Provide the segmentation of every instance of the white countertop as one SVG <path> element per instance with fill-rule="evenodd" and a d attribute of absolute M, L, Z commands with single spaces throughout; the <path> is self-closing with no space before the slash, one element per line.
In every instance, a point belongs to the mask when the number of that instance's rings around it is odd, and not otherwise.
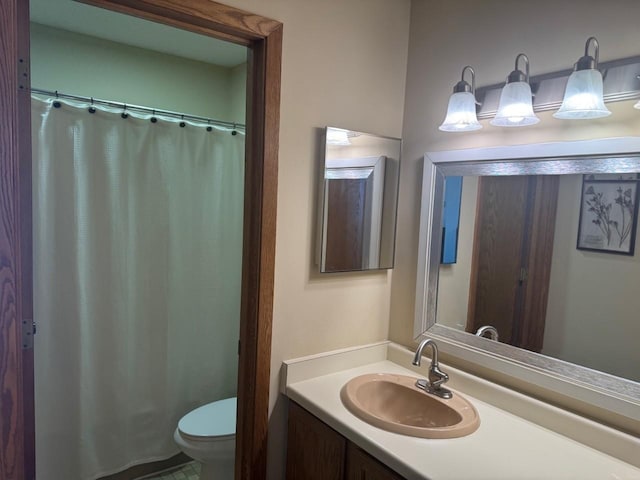
<path fill-rule="evenodd" d="M 451 480 L 508 480 L 524 479 L 547 480 L 604 480 L 640 480 L 640 470 L 629 464 L 502 410 L 464 393 L 480 413 L 481 424 L 478 430 L 469 436 L 453 439 L 421 439 L 388 432 L 372 426 L 353 415 L 344 407 L 340 399 L 340 390 L 347 381 L 356 376 L 369 373 L 391 373 L 416 376 L 415 372 L 401 367 L 391 361 L 383 360 L 357 367 L 298 381 L 288 382 L 285 390 L 288 397 L 296 402 L 385 464 L 408 479 Z"/>

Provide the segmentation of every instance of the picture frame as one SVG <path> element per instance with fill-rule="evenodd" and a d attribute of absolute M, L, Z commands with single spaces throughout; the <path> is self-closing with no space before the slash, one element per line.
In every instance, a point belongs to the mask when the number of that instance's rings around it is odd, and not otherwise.
<path fill-rule="evenodd" d="M 581 202 L 577 240 L 577 249 L 598 252 L 634 256 L 638 214 L 638 202 L 640 177 L 635 174 L 616 175 L 600 174 L 583 175 Z"/>

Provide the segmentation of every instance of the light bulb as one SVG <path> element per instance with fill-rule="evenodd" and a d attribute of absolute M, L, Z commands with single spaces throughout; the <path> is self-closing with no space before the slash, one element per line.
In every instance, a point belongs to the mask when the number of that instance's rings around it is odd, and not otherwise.
<path fill-rule="evenodd" d="M 326 141 L 328 145 L 341 146 L 346 146 L 351 145 L 348 135 L 348 131 L 342 129 L 331 127 L 327 127 L 326 136 Z"/>
<path fill-rule="evenodd" d="M 442 131 L 454 132 L 457 131 L 472 131 L 482 128 L 477 119 L 475 105 L 475 97 L 469 92 L 459 92 L 451 95 L 449 100 L 446 118 L 443 123 L 439 128 Z"/>
<path fill-rule="evenodd" d="M 510 73 L 506 83 L 501 92 L 497 114 L 490 122 L 493 126 L 514 127 L 532 125 L 538 123 L 540 119 L 534 114 L 532 103 L 532 93 L 529 81 L 529 62 L 528 57 L 524 54 L 520 54 L 516 57 L 515 70 Z M 518 63 L 520 59 L 524 59 L 526 74 L 518 69 Z"/>

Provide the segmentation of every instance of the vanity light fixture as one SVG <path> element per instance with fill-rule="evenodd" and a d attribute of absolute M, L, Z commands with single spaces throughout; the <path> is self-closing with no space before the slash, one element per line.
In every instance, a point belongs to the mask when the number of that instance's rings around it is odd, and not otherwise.
<path fill-rule="evenodd" d="M 559 110 L 552 115 L 556 118 L 563 119 L 590 119 L 604 117 L 612 114 L 605 105 L 603 95 L 603 78 L 601 73 L 598 69 L 599 49 L 599 43 L 595 37 L 590 37 L 585 44 L 585 55 L 578 60 L 574 66 L 574 70 L 569 77 L 565 91 L 563 102 Z M 589 48 L 592 43 L 594 47 L 594 57 L 589 55 Z"/>
<path fill-rule="evenodd" d="M 515 64 L 515 70 L 510 73 L 501 92 L 497 114 L 490 122 L 493 126 L 514 127 L 532 125 L 540 121 L 533 111 L 531 87 L 529 83 L 529 59 L 525 54 L 521 53 L 516 57 Z M 520 59 L 524 60 L 525 68 L 525 72 L 518 69 L 518 64 Z"/>
<path fill-rule="evenodd" d="M 439 130 L 449 132 L 461 132 L 477 130 L 483 128 L 477 120 L 476 111 L 475 86 L 475 72 L 471 66 L 465 66 L 462 71 L 461 80 L 454 86 L 453 93 L 449 99 L 446 117 Z M 471 73 L 471 85 L 463 79 L 467 70 Z"/>
<path fill-rule="evenodd" d="M 520 53 L 516 59 L 516 70 L 509 75 L 508 82 L 475 88 L 475 81 L 471 87 L 463 80 L 454 87 L 454 95 L 465 93 L 467 97 L 472 97 L 478 107 L 466 113 L 473 121 L 454 121 L 463 114 L 451 112 L 454 96 L 451 97 L 447 118 L 439 129 L 447 131 L 467 131 L 482 128 L 476 120 L 491 119 L 493 125 L 500 125 L 502 117 L 511 118 L 511 122 L 504 124 L 516 126 L 524 125 L 525 116 L 516 114 L 509 110 L 505 111 L 503 105 L 514 105 L 504 98 L 516 83 L 523 79 L 529 85 L 532 93 L 531 103 L 534 112 L 553 111 L 556 118 L 581 119 L 604 117 L 612 114 L 605 105 L 610 102 L 631 101 L 636 102 L 633 106 L 640 111 L 640 55 L 612 60 L 599 63 L 599 45 L 596 37 L 590 37 L 585 44 L 585 55 L 570 69 L 529 76 L 527 58 L 524 75 L 518 66 L 526 57 Z M 523 123 L 515 121 L 522 116 Z M 590 49 L 595 49 L 590 56 Z"/>

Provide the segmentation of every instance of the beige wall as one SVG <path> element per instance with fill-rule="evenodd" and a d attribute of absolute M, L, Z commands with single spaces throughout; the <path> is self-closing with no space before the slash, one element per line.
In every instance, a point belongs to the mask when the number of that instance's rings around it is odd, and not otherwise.
<path fill-rule="evenodd" d="M 637 316 L 640 311 L 640 296 L 637 289 L 640 284 L 640 256 L 638 252 L 633 257 L 576 250 L 576 242 L 579 219 L 582 182 L 582 175 L 560 176 L 560 183 L 553 252 L 553 256 L 543 352 L 541 353 L 616 375 L 640 381 L 640 349 L 637 344 L 640 337 L 640 323 Z M 640 243 L 636 237 L 636 252 L 640 251 Z"/>
<path fill-rule="evenodd" d="M 601 44 L 600 59 L 604 61 L 637 55 L 640 35 L 636 20 L 640 17 L 640 3 L 633 0 L 619 0 L 614 3 L 591 0 L 542 0 L 534 2 L 504 0 L 460 1 L 431 0 L 412 2 L 411 29 L 403 137 L 404 144 L 400 194 L 396 265 L 394 272 L 391 300 L 390 339 L 412 346 L 412 329 L 414 318 L 415 284 L 423 153 L 429 151 L 633 135 L 640 131 L 640 115 L 632 107 L 632 101 L 609 105 L 614 114 L 605 119 L 569 122 L 553 119 L 549 112 L 540 115 L 541 121 L 538 125 L 520 129 L 501 129 L 481 122 L 484 127 L 481 131 L 458 134 L 441 132 L 437 129 L 444 117 L 448 98 L 465 65 L 470 64 L 476 69 L 478 86 L 502 82 L 512 69 L 517 54 L 524 51 L 530 58 L 532 75 L 569 68 L 584 52 L 584 43 L 589 36 L 595 35 Z"/>
<path fill-rule="evenodd" d="M 38 24 L 31 24 L 31 49 L 32 87 L 133 104 L 225 120 L 244 123 L 245 79 L 246 67 L 241 65 L 232 69 L 125 45 Z"/>
<path fill-rule="evenodd" d="M 282 360 L 338 348 L 387 339 L 391 272 L 382 272 L 320 275 L 314 262 L 317 186 L 322 148 L 320 129 L 328 125 L 396 137 L 401 137 L 407 58 L 410 4 L 408 0 L 269 0 L 225 0 L 227 4 L 276 19 L 284 23 L 278 193 L 278 207 L 272 355 L 271 405 L 273 409 L 270 424 L 269 478 L 281 480 L 284 455 L 285 430 L 284 405 L 278 394 L 279 374 Z"/>

